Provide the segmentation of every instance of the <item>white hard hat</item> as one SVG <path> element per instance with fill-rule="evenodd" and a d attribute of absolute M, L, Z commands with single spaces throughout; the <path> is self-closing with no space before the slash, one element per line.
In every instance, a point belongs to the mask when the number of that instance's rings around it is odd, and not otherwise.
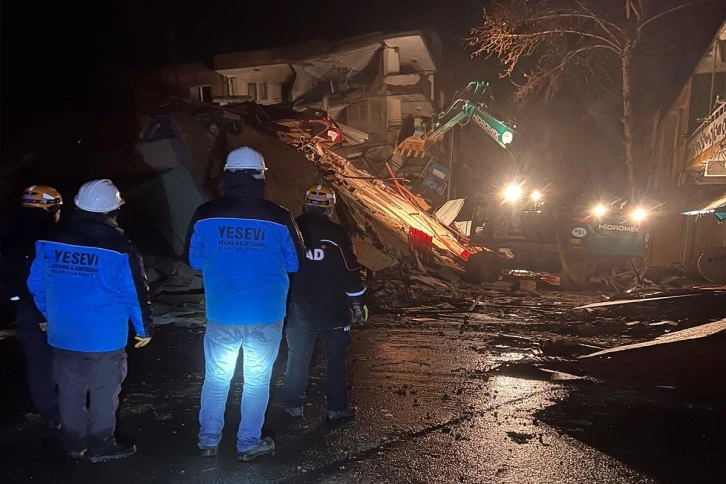
<path fill-rule="evenodd" d="M 108 179 L 99 179 L 87 182 L 82 185 L 74 199 L 74 202 L 77 207 L 88 212 L 103 213 L 107 213 L 117 209 L 126 202 L 121 197 L 117 187 Z"/>
<path fill-rule="evenodd" d="M 247 147 L 241 147 L 231 151 L 227 156 L 224 170 L 228 171 L 243 170 L 257 170 L 262 171 L 267 170 L 262 155 L 254 149 Z"/>

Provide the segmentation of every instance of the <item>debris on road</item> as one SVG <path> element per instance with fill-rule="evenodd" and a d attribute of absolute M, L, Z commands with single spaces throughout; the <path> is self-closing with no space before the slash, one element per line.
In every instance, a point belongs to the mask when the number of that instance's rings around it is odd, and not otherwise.
<path fill-rule="evenodd" d="M 610 348 L 579 357 L 575 361 L 545 363 L 545 367 L 561 371 L 573 371 L 578 374 L 584 374 L 601 379 L 660 386 L 668 386 L 696 393 L 726 396 L 726 318 L 717 321 L 663 335 L 649 341 Z"/>

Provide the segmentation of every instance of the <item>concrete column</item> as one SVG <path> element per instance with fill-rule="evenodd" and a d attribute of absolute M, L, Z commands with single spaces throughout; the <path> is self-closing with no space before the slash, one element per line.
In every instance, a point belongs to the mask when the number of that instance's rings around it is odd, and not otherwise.
<path fill-rule="evenodd" d="M 400 73 L 400 62 L 399 51 L 398 47 L 391 47 L 384 45 L 383 50 L 383 62 L 384 76 L 391 74 L 396 74 Z"/>

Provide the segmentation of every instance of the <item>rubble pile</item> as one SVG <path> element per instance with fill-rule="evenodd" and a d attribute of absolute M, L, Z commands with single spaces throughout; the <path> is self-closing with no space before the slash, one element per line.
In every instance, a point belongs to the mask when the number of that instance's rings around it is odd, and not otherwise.
<path fill-rule="evenodd" d="M 310 143 L 301 145 L 300 149 L 308 159 L 315 163 L 326 176 L 326 180 L 334 186 L 349 210 L 356 224 L 363 234 L 370 236 L 374 243 L 399 260 L 404 258 L 411 253 L 411 234 L 417 231 L 426 234 L 430 237 L 430 253 L 433 263 L 455 269 L 460 269 L 468 257 L 478 250 L 468 245 L 465 240 L 420 207 L 416 205 L 392 179 L 380 179 L 373 177 L 367 172 L 354 166 L 348 160 L 317 144 Z M 414 253 L 417 258 L 424 258 L 429 254 Z"/>
<path fill-rule="evenodd" d="M 346 225 L 353 228 L 351 234 L 361 264 L 373 274 L 393 267 L 412 278 L 410 289 L 389 288 L 390 298 L 397 299 L 408 294 L 415 298 L 433 297 L 442 291 L 450 295 L 455 291 L 450 284 L 461 279 L 463 260 L 473 251 L 450 229 L 420 208 L 401 192 L 396 191 L 390 181 L 377 179 L 326 148 L 326 143 L 311 144 L 312 138 L 304 138 L 293 145 L 287 144 L 243 121 L 244 115 L 241 111 L 175 102 L 143 114 L 140 120 L 141 131 L 136 149 L 153 174 L 125 190 L 130 212 L 147 227 L 156 227 L 157 233 L 142 230 L 140 226 L 130 232 L 146 233 L 140 240 L 152 289 L 158 324 L 204 322 L 201 277 L 184 263 L 186 238 L 189 222 L 196 207 L 205 201 L 220 194 L 220 174 L 226 152 L 240 146 L 250 146 L 263 154 L 268 168 L 265 197 L 287 208 L 296 216 L 301 214 L 304 191 L 312 184 L 326 182 L 335 187 L 340 199 L 338 215 Z M 430 245 L 412 247 L 411 235 L 413 231 L 430 236 Z"/>
<path fill-rule="evenodd" d="M 395 311 L 406 308 L 447 304 L 458 310 L 468 309 L 474 301 L 483 297 L 494 300 L 510 297 L 537 298 L 539 292 L 559 288 L 556 275 L 505 273 L 488 283 L 472 284 L 464 270 L 467 259 L 483 250 L 469 245 L 467 238 L 432 215 L 393 177 L 379 178 L 330 149 L 330 143 L 302 130 L 299 137 L 279 137 L 250 119 L 249 108 L 203 106 L 181 102 L 172 102 L 141 115 L 136 150 L 152 174 L 124 190 L 130 214 L 139 226 L 129 230 L 143 250 L 159 325 L 174 322 L 185 324 L 204 323 L 201 274 L 185 265 L 184 252 L 189 222 L 195 209 L 206 200 L 220 195 L 221 171 L 227 151 L 240 146 L 249 146 L 262 153 L 269 168 L 265 197 L 287 208 L 296 216 L 301 213 L 304 192 L 312 183 L 332 184 L 339 196 L 337 218 L 349 228 L 361 264 L 367 269 L 372 304 L 380 311 Z M 691 281 L 681 272 L 648 269 L 638 290 L 687 286 Z M 634 274 L 626 271 L 618 274 L 604 274 L 591 282 L 601 287 L 628 287 Z"/>

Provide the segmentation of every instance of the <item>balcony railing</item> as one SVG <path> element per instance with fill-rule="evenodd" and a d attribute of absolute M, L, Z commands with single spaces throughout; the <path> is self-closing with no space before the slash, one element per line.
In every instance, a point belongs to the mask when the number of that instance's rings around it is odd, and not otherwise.
<path fill-rule="evenodd" d="M 720 103 L 716 108 L 693 133 L 688 139 L 687 146 L 688 167 L 697 163 L 704 163 L 709 160 L 700 160 L 703 154 L 726 136 L 726 103 Z"/>

